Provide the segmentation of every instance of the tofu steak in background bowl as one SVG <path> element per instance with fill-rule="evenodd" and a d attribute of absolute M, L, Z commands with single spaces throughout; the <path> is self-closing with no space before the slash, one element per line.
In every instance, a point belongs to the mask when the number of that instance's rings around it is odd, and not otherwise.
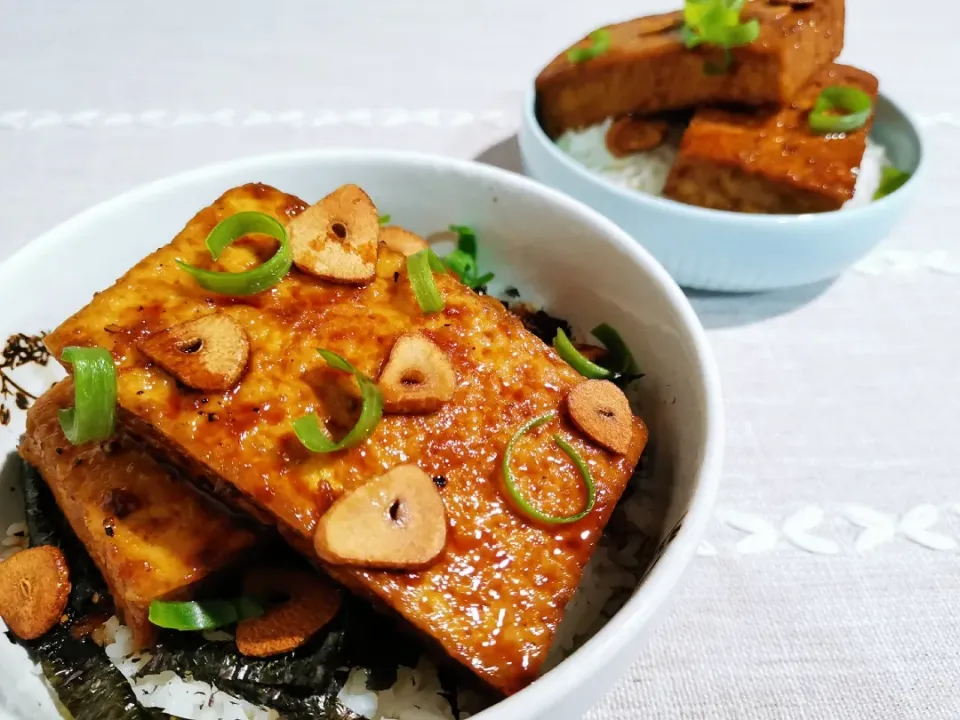
<path fill-rule="evenodd" d="M 682 286 L 716 291 L 759 291 L 807 284 L 835 277 L 866 254 L 899 221 L 916 192 L 923 154 L 920 131 L 907 113 L 880 91 L 878 80 L 868 72 L 835 62 L 843 48 L 845 0 L 781 1 L 687 0 L 682 11 L 640 18 L 600 28 L 561 53 L 543 69 L 525 100 L 519 142 L 526 174 L 582 200 L 619 224 L 661 262 Z"/>
<path fill-rule="evenodd" d="M 717 372 L 702 329 L 681 291 L 657 262 L 610 221 L 567 197 L 524 178 L 475 163 L 403 153 L 338 151 L 268 156 L 200 169 L 145 186 L 81 214 L 38 239 L 0 267 L 6 307 L 0 442 L 5 455 L 0 522 L 7 530 L 0 570 L 1 650 L 11 689 L 3 709 L 16 717 L 57 717 L 58 707 L 77 717 L 147 718 L 145 706 L 186 718 L 322 717 L 343 720 L 390 717 L 523 719 L 580 717 L 628 667 L 677 587 L 709 519 L 722 461 L 723 416 Z M 38 663 L 57 700 L 32 667 Z"/>

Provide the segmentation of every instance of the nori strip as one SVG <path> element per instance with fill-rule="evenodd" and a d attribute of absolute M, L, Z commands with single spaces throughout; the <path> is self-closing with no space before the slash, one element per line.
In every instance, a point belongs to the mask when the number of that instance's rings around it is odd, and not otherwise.
<path fill-rule="evenodd" d="M 147 675 L 169 670 L 208 683 L 255 704 L 275 708 L 286 720 L 363 720 L 336 699 L 346 675 L 340 670 L 357 667 L 367 670 L 369 688 L 378 692 L 396 683 L 398 666 L 415 667 L 423 648 L 416 638 L 399 630 L 395 619 L 374 610 L 367 602 L 347 594 L 339 615 L 307 645 L 289 654 L 268 658 L 251 658 L 240 655 L 233 642 L 206 641 L 200 633 L 164 632 L 140 674 Z M 28 528 L 32 544 L 51 544 L 60 547 L 66 555 L 74 587 L 70 602 L 70 621 L 34 642 L 19 641 L 41 667 L 65 707 L 79 720 L 156 720 L 171 716 L 156 710 L 139 706 L 127 681 L 91 639 L 76 640 L 69 632 L 73 622 L 91 612 L 108 610 L 104 600 L 94 604 L 94 597 L 110 599 L 104 581 L 84 548 L 73 533 L 38 472 L 18 458 L 23 467 L 23 483 Z M 455 704 L 458 673 L 440 672 L 444 687 Z"/>
<path fill-rule="evenodd" d="M 344 677 L 338 677 L 340 668 L 360 667 L 368 671 L 368 687 L 374 690 L 386 689 L 396 681 L 398 664 L 415 667 L 420 654 L 420 647 L 416 640 L 397 632 L 396 621 L 372 610 L 367 603 L 348 595 L 338 616 L 307 645 L 288 654 L 267 658 L 252 658 L 241 655 L 233 642 L 207 642 L 197 633 L 164 633 L 142 673 L 149 674 L 172 670 L 182 674 L 190 673 L 195 679 L 210 683 L 254 703 L 271 707 L 292 720 L 357 720 L 361 718 L 336 700 Z"/>
<path fill-rule="evenodd" d="M 60 625 L 36 641 L 17 641 L 26 648 L 31 659 L 39 664 L 45 676 L 62 704 L 76 720 L 161 720 L 172 716 L 158 710 L 145 708 L 138 703 L 125 677 L 113 666 L 103 650 L 88 638 L 79 640 L 72 637 L 69 626 Z"/>
<path fill-rule="evenodd" d="M 207 642 L 200 633 L 180 632 L 165 632 L 151 653 L 152 657 L 141 672 L 149 674 L 172 670 L 182 675 L 189 673 L 196 679 L 213 684 L 219 687 L 228 682 L 236 682 L 254 685 L 282 686 L 314 693 L 337 693 L 339 689 L 332 674 L 343 663 L 342 644 L 343 630 L 338 619 L 305 646 L 287 654 L 266 658 L 245 657 L 239 653 L 234 642 Z"/>
<path fill-rule="evenodd" d="M 73 625 L 89 611 L 107 609 L 94 603 L 94 597 L 109 598 L 103 579 L 67 523 L 38 472 L 18 457 L 9 461 L 20 463 L 26 516 L 31 546 L 48 544 L 58 546 L 63 551 L 70 569 L 72 588 L 66 621 L 36 640 L 23 641 L 8 633 L 11 640 L 23 646 L 32 660 L 40 665 L 46 678 L 56 693 L 60 702 L 76 720 L 159 720 L 172 717 L 155 709 L 146 709 L 139 705 L 126 679 L 112 664 L 102 649 L 89 638 L 77 639 L 70 633 Z"/>

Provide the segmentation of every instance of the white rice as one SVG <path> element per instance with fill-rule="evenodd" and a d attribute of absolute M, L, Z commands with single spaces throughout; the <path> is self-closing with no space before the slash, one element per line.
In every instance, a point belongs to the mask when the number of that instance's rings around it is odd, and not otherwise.
<path fill-rule="evenodd" d="M 612 121 L 608 119 L 603 122 L 580 130 L 564 132 L 557 140 L 557 145 L 573 158 L 589 169 L 616 183 L 638 191 L 656 195 L 661 194 L 677 154 L 679 140 L 672 138 L 652 150 L 616 158 L 607 149 L 605 137 Z"/>
<path fill-rule="evenodd" d="M 15 522 L 8 527 L 6 531 L 5 536 L 0 543 L 0 561 L 5 560 L 29 546 L 29 539 L 25 522 Z"/>
<path fill-rule="evenodd" d="M 673 133 L 668 140 L 655 149 L 617 158 L 608 151 L 605 139 L 611 120 L 576 131 L 570 130 L 561 135 L 556 142 L 561 149 L 584 166 L 616 184 L 645 193 L 656 195 L 662 194 L 668 175 L 675 161 L 679 145 L 679 133 Z M 884 147 L 868 138 L 866 148 L 858 173 L 858 178 L 853 198 L 844 205 L 844 209 L 863 206 L 870 203 L 879 185 L 883 168 L 889 164 Z"/>
<path fill-rule="evenodd" d="M 361 669 L 353 669 L 338 697 L 343 704 L 355 712 L 372 720 L 455 720 L 449 703 L 442 693 L 442 689 L 435 667 L 422 657 L 415 669 L 404 667 L 398 668 L 397 681 L 389 688 L 378 693 L 367 689 L 367 672 Z"/>

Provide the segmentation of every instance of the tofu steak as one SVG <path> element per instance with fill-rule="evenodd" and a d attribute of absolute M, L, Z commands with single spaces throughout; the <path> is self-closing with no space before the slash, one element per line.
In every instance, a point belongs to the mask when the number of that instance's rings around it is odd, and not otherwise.
<path fill-rule="evenodd" d="M 491 685 L 509 695 L 535 679 L 562 616 L 609 517 L 635 467 L 648 435 L 644 424 L 635 418 L 627 452 L 617 455 L 588 440 L 570 422 L 563 406 L 568 391 L 584 380 L 495 299 L 475 294 L 451 275 L 434 275 L 446 308 L 429 316 L 421 311 L 408 280 L 403 256 L 380 245 L 374 280 L 361 288 L 334 284 L 293 271 L 278 285 L 253 297 L 227 298 L 204 290 L 174 263 L 177 259 L 205 268 L 234 271 L 252 268 L 274 253 L 276 241 L 250 237 L 234 243 L 214 264 L 203 243 L 218 221 L 238 211 L 259 210 L 285 222 L 307 207 L 301 199 L 255 183 L 231 190 L 194 217 L 172 243 L 151 254 L 45 339 L 56 358 L 71 344 L 109 348 L 118 364 L 120 418 L 126 427 L 215 491 L 265 522 L 277 525 L 289 542 L 321 567 L 311 539 L 319 519 L 335 500 L 401 464 L 416 464 L 439 485 L 448 520 L 448 540 L 442 556 L 427 569 L 406 573 L 326 565 L 331 574 L 353 589 L 390 608 Z M 366 375 L 377 379 L 398 336 L 418 331 L 449 356 L 458 380 L 451 400 L 432 413 L 385 415 L 370 438 L 353 449 L 313 455 L 294 437 L 291 421 L 315 411 L 338 438 L 355 423 L 359 408 L 356 383 L 348 374 L 330 369 L 316 351 L 321 348 L 340 354 Z M 224 393 L 187 390 L 137 350 L 137 343 L 153 333 L 215 311 L 230 315 L 250 337 L 250 358 L 239 384 Z M 583 508 L 586 493 L 576 467 L 552 439 L 557 431 L 569 440 L 590 466 L 597 488 L 596 508 L 578 523 L 548 527 L 535 524 L 510 506 L 501 488 L 500 464 L 507 441 L 526 420 L 554 411 L 556 419 L 525 436 L 515 448 L 512 465 L 520 488 L 542 511 L 569 516 Z"/>

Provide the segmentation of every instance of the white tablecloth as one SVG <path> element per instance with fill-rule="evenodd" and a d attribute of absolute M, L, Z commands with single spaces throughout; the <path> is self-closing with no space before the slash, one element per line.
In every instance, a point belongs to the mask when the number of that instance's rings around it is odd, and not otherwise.
<path fill-rule="evenodd" d="M 960 251 L 957 244 L 960 173 L 960 92 L 953 49 L 960 12 L 944 0 L 849 0 L 846 60 L 877 73 L 884 88 L 923 119 L 930 151 L 926 189 L 907 220 L 872 257 L 831 285 L 749 297 L 692 294 L 722 370 L 728 417 L 727 462 L 715 519 L 671 614 L 625 677 L 589 718 L 701 718 L 934 719 L 960 717 L 960 372 Z M 0 0 L 0 260 L 74 213 L 140 183 L 202 164 L 270 151 L 311 147 L 357 146 L 416 149 L 518 167 L 514 136 L 522 92 L 539 66 L 561 46 L 596 24 L 678 5 L 645 1 L 572 2 L 567 0 L 408 0 L 169 2 Z"/>

